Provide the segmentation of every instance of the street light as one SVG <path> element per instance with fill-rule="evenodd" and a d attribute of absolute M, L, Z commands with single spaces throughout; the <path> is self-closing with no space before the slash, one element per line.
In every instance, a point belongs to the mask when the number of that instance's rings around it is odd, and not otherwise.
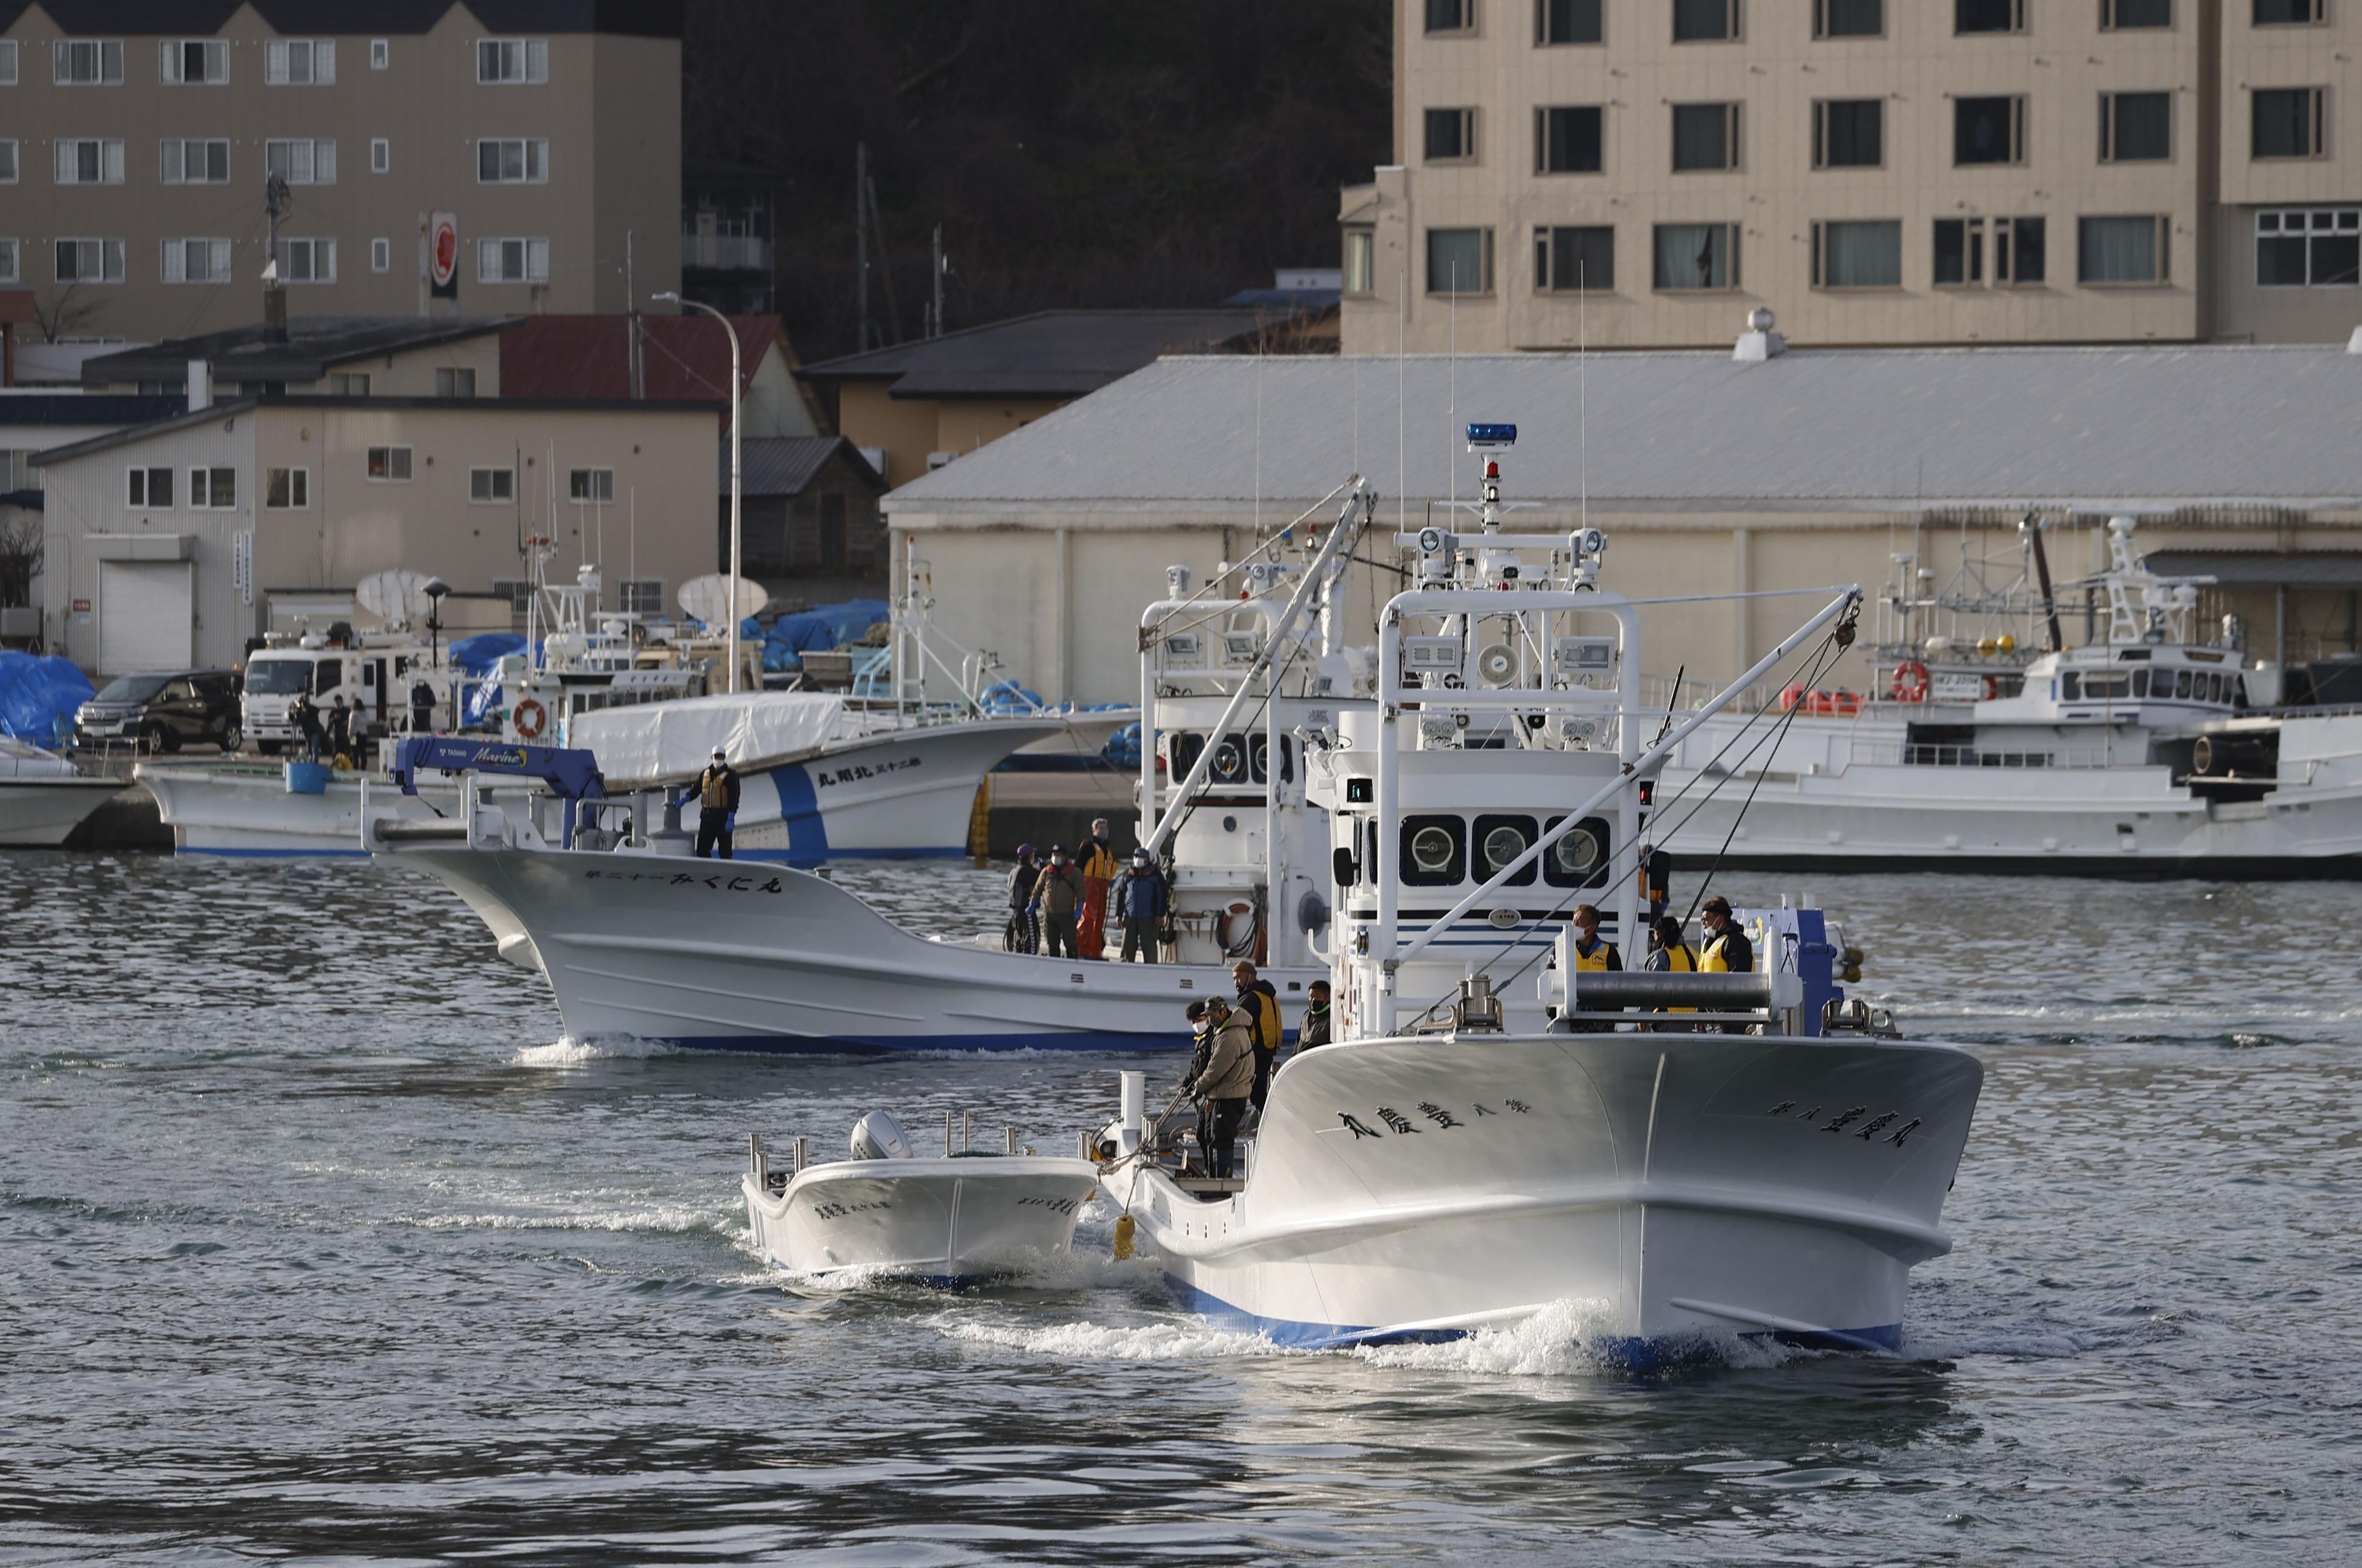
<path fill-rule="evenodd" d="M 682 298 L 678 293 L 668 291 L 652 295 L 653 303 L 671 303 L 712 315 L 724 326 L 731 345 L 731 372 L 730 584 L 728 649 L 729 674 L 727 690 L 734 695 L 738 691 L 740 655 L 740 617 L 736 609 L 736 587 L 741 576 L 742 529 L 741 512 L 741 403 L 740 348 L 737 334 L 726 315 L 712 307 Z"/>

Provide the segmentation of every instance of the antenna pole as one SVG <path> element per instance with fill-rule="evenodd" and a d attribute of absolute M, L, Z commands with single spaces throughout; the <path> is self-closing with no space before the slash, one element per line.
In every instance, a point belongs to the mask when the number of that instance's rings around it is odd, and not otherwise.
<path fill-rule="evenodd" d="M 1578 259 L 1579 350 L 1578 364 L 1579 411 L 1578 423 L 1579 513 L 1581 526 L 1587 528 L 1587 261 Z"/>

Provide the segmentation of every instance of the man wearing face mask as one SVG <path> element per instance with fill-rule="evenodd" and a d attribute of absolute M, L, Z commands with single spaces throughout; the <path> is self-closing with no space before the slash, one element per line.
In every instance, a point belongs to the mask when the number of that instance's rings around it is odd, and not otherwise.
<path fill-rule="evenodd" d="M 1727 900 L 1718 895 L 1708 899 L 1701 909 L 1700 924 L 1704 933 L 1698 965 L 1700 973 L 1753 973 L 1755 964 L 1751 943 L 1733 920 L 1731 908 Z M 1723 1024 L 1724 1033 L 1744 1033 L 1748 1026 L 1739 1024 Z"/>

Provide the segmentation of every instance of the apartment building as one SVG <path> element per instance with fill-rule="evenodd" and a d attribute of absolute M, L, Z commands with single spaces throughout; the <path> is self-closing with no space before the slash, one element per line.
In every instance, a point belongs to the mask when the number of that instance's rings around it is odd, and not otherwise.
<path fill-rule="evenodd" d="M 0 285 L 32 289 L 47 335 L 140 341 L 195 336 L 258 320 L 272 230 L 266 192 L 272 176 L 285 184 L 275 259 L 291 315 L 357 316 L 616 313 L 625 308 L 627 268 L 639 298 L 679 286 L 680 258 L 680 0 L 0 0 Z M 430 234 L 440 215 L 453 241 L 446 280 L 431 277 Z"/>
<path fill-rule="evenodd" d="M 1341 198 L 1346 353 L 1722 345 L 1759 304 L 1800 345 L 1884 345 L 2181 341 L 2342 342 L 2362 319 L 2362 0 L 1396 0 L 1395 160 Z"/>

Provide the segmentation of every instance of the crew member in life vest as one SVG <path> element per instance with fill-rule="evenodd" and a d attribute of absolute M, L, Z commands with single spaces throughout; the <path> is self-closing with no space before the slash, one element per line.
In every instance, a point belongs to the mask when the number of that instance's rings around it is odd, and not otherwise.
<path fill-rule="evenodd" d="M 1708 899 L 1701 908 L 1700 923 L 1703 934 L 1699 969 L 1705 973 L 1752 973 L 1755 964 L 1751 943 L 1735 922 L 1728 901 L 1718 895 Z M 1744 1033 L 1749 1025 L 1726 1023 L 1721 1030 L 1727 1033 Z"/>
<path fill-rule="evenodd" d="M 1671 854 L 1661 849 L 1643 846 L 1639 875 L 1640 895 L 1645 903 L 1648 926 L 1653 941 L 1669 902 L 1669 887 L 1673 860 Z"/>
<path fill-rule="evenodd" d="M 1270 983 L 1259 979 L 1255 965 L 1242 959 L 1233 966 L 1232 977 L 1236 985 L 1240 1011 L 1252 1037 L 1254 1053 L 1254 1075 L 1251 1099 L 1258 1113 L 1267 1099 L 1271 1075 L 1283 1035 L 1283 1026 L 1275 991 Z"/>
<path fill-rule="evenodd" d="M 733 838 L 741 787 L 740 777 L 729 767 L 723 748 L 715 747 L 709 766 L 701 775 L 694 789 L 701 808 L 695 847 L 696 857 L 733 858 Z"/>
<path fill-rule="evenodd" d="M 1655 926 L 1655 945 L 1644 963 L 1646 971 L 1663 973 L 1695 973 L 1700 967 L 1697 953 L 1686 943 L 1682 922 L 1678 918 L 1669 915 L 1657 920 Z M 1658 1010 L 1665 1013 L 1689 1013 L 1697 1010 L 1690 1007 L 1671 1007 Z M 1661 1024 L 1654 1027 L 1661 1030 L 1678 1026 Z"/>
<path fill-rule="evenodd" d="M 1308 1004 L 1298 1032 L 1297 1053 L 1331 1043 L 1333 1039 L 1330 982 L 1322 979 L 1311 981 L 1308 988 Z"/>
<path fill-rule="evenodd" d="M 1595 904 L 1580 903 L 1572 913 L 1576 936 L 1573 947 L 1574 968 L 1578 971 L 1622 971 L 1623 966 L 1617 947 L 1599 935 L 1600 914 Z M 1614 1025 L 1606 1021 L 1575 1021 L 1570 1025 L 1576 1032 L 1595 1032 L 1611 1031 Z M 1583 1002 L 1580 994 L 1580 984 L 1577 980 L 1573 987 L 1576 997 L 1576 1012 L 1622 1011 Z"/>
<path fill-rule="evenodd" d="M 1090 834 L 1081 844 L 1076 864 L 1084 880 L 1084 895 L 1076 935 L 1077 955 L 1084 959 L 1103 960 L 1109 887 L 1120 869 L 1120 863 L 1112 852 L 1109 819 L 1099 818 L 1092 821 Z"/>

